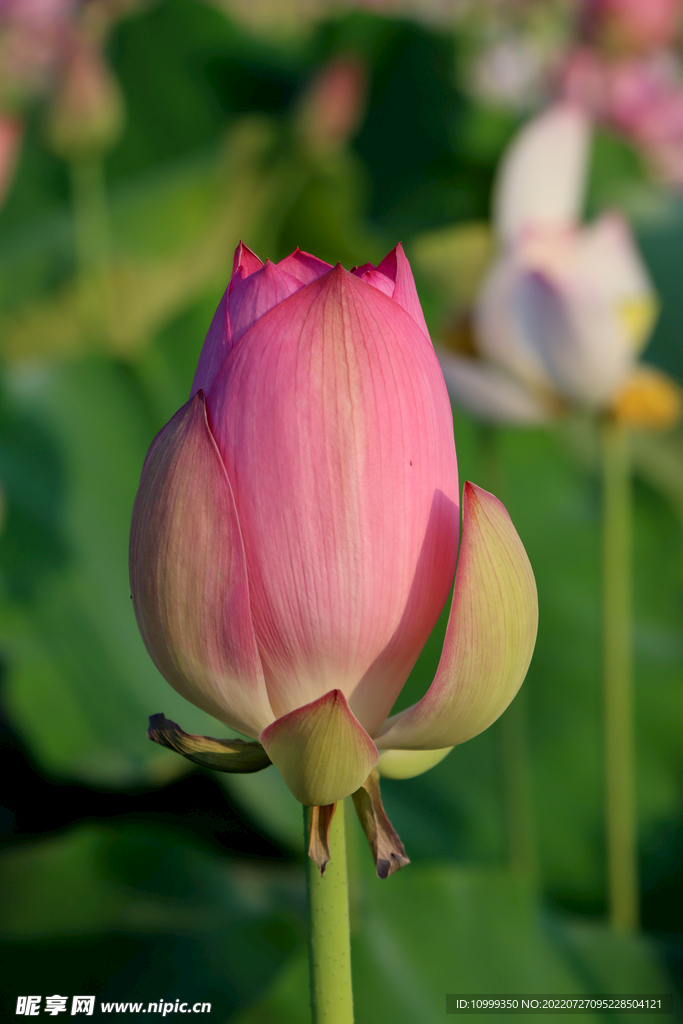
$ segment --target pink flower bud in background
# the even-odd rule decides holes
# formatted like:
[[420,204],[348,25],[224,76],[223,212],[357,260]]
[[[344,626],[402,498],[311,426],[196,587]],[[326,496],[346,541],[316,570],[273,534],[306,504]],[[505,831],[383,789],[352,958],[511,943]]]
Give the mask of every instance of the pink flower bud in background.
[[459,499],[452,417],[443,377],[429,338],[409,265],[400,245],[377,267],[369,264],[349,272],[298,250],[276,264],[262,262],[242,244],[236,252],[233,275],[212,322],[200,358],[190,399],[155,439],[146,460],[133,514],[130,562],[132,598],[143,639],[160,672],[183,696],[239,731],[258,739],[296,797],[307,805],[329,805],[361,788],[382,755],[388,775],[414,775],[440,760],[453,745],[474,736],[500,715],[521,685],[534,647],[537,613],[535,586],[526,554],[500,501],[469,483],[465,487],[462,539],[452,609],[444,651],[434,683],[419,704],[389,719],[392,707],[441,611],[451,588],[458,549]]
[[11,186],[23,134],[23,123],[15,119],[0,116],[0,208],[2,206]]
[[309,148],[315,152],[324,152],[337,149],[347,142],[358,126],[364,110],[367,84],[367,73],[364,64],[357,58],[351,55],[337,56],[321,70],[309,85],[300,103],[298,122],[300,131]]
[[683,85],[678,66],[670,56],[636,57],[607,59],[595,50],[583,47],[570,55],[561,71],[560,91],[566,99],[580,106],[593,118],[623,134],[631,143],[642,151],[654,174],[668,185],[683,186]]
[[67,159],[106,152],[118,139],[123,127],[124,112],[122,95],[117,82],[107,65],[99,44],[84,30],[75,30],[66,52],[49,108],[47,130],[51,146],[56,153]]
[[0,104],[6,109],[14,109],[35,93],[44,90],[50,83],[69,33],[69,26],[76,4],[76,0],[4,0],[0,5]]
[[583,36],[590,41],[614,51],[625,52],[641,52],[673,46],[677,40],[681,19],[681,0],[586,0],[582,13]]

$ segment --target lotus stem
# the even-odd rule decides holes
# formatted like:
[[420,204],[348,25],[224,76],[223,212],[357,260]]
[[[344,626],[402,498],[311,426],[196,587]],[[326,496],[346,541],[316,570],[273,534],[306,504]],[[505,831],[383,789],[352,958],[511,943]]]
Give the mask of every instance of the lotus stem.
[[632,932],[638,928],[639,912],[634,766],[631,541],[631,472],[628,434],[623,426],[607,418],[601,424],[603,491],[603,604],[606,834],[610,924],[618,932]]
[[[312,859],[307,858],[307,884],[309,923],[309,954],[312,1018],[313,1024],[353,1024],[353,1004],[350,951],[349,907],[344,820],[344,807],[341,801],[333,817],[329,833],[330,860],[322,876]],[[304,807],[306,850],[309,844],[311,815],[311,808]]]
[[81,321],[84,333],[89,340],[101,342],[108,339],[110,331],[111,300],[110,291],[110,246],[107,201],[103,161],[100,156],[73,158],[69,163],[70,168],[77,266],[77,280]]

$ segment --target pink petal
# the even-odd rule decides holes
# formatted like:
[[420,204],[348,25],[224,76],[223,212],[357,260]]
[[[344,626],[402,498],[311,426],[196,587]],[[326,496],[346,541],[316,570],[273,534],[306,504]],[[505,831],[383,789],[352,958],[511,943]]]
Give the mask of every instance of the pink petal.
[[293,253],[279,261],[277,265],[279,269],[294,277],[303,284],[308,284],[319,278],[332,269],[332,265],[308,253],[301,251],[298,247]]
[[393,297],[395,286],[394,281],[378,270],[370,265],[366,265],[367,269],[361,274],[358,270],[352,271],[354,275],[360,277],[364,282],[369,284],[390,297]]
[[275,721],[262,732],[259,738],[266,752],[276,766],[297,800],[308,806],[323,806],[332,804],[354,793],[365,781],[377,763],[378,753],[375,745],[353,715],[342,692],[336,688],[304,707],[298,708]]
[[267,260],[262,268],[253,272],[246,279],[236,282],[230,291],[228,302],[228,313],[233,345],[237,344],[242,336],[263,314],[303,286],[299,280]]
[[208,391],[223,365],[233,343],[228,314],[229,287],[224,293],[214,315],[202,348],[197,368],[194,377],[191,390],[191,397],[195,395],[199,390]]
[[156,438],[147,455],[133,512],[130,547],[130,581],[135,613],[144,643],[163,677],[186,699],[239,731],[254,737],[273,719],[252,627],[244,550],[229,480],[207,423],[204,397],[201,391],[183,406]]
[[207,400],[211,425],[231,480],[245,544],[254,627],[273,709],[280,717],[335,687],[343,691],[360,723],[371,733],[383,722],[444,605],[454,572],[458,526],[458,488],[450,404],[436,356],[426,336],[396,303],[339,266],[267,312],[232,351]]
[[0,206],[1,208],[9,191],[12,183],[24,131],[23,122],[0,113]]
[[517,692],[524,679],[533,651],[537,632],[538,608],[535,581],[525,550],[504,507],[494,496],[470,483],[465,483],[463,503],[463,534],[451,611],[443,651],[434,681],[421,701],[390,719],[375,741],[380,749],[440,750],[466,741],[486,729],[500,716]]
[[400,242],[384,259],[377,268],[378,272],[383,274],[394,281],[393,299],[408,313],[429,338],[429,333],[418,296],[411,268]]
[[241,240],[235,251],[233,262],[233,267],[231,279],[228,290],[231,291],[235,285],[259,270],[263,267],[263,263]]

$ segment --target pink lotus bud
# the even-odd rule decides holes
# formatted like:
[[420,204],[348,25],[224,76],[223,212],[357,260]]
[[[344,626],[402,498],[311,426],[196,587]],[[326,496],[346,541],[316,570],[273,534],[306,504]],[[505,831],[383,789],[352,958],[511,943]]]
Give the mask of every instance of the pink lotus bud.
[[334,150],[346,143],[358,126],[365,103],[367,73],[365,67],[358,58],[351,56],[339,56],[327,64],[315,78],[302,98],[299,111],[299,125],[302,136],[310,149],[318,154]]
[[[536,625],[535,587],[526,556],[507,514],[494,496],[468,485],[452,624],[435,684],[413,713],[386,719],[444,605],[452,583],[458,547],[459,499],[452,417],[444,381],[425,326],[410,267],[400,245],[376,268],[369,264],[350,273],[297,250],[277,264],[263,263],[240,243],[231,280],[214,317],[199,362],[190,400],[157,436],[147,457],[133,514],[130,567],[134,607],[144,641],[159,670],[179,693],[231,726],[259,740],[297,798],[307,805],[329,805],[362,787],[378,762],[378,747],[392,751],[390,771],[410,774],[425,769],[410,759],[421,750],[433,764],[452,746],[487,727],[505,708],[522,682],[532,651]],[[197,736],[184,742],[196,752]]]
[[2,206],[12,184],[17,158],[23,135],[23,123],[15,119],[0,115],[0,207]]
[[123,99],[119,85],[107,64],[99,45],[84,30],[73,33],[57,83],[48,114],[47,132],[50,144],[57,154],[67,159],[72,159],[105,152],[117,141],[123,128],[124,112]]

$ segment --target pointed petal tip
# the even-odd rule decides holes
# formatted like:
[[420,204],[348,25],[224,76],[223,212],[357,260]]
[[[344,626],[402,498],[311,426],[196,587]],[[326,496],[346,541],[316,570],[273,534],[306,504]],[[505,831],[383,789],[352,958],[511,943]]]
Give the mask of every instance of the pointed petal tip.
[[463,488],[463,505],[466,501],[470,506],[470,510],[476,513],[476,509],[483,504],[490,504],[501,510],[509,520],[509,514],[503,503],[493,494],[482,487],[470,481],[465,481]]

